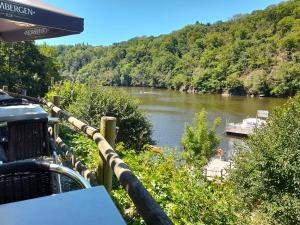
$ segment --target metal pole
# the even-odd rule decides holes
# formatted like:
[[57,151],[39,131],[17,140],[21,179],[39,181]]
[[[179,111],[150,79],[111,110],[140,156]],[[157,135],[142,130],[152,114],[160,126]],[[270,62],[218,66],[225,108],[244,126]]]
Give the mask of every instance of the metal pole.
[[[55,141],[58,136],[59,134],[59,127],[58,123],[54,122],[53,125],[53,137]],[[58,107],[60,107],[60,96],[53,96],[53,104]],[[52,110],[51,111],[51,117],[58,117],[58,114]]]

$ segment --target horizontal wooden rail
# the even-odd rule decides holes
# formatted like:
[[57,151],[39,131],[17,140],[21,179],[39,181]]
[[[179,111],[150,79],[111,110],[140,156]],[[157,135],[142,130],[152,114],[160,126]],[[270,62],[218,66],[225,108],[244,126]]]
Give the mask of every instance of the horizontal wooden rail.
[[[98,186],[96,175],[86,167],[82,161],[78,160],[70,148],[64,143],[60,137],[57,137],[55,141],[51,138],[53,140],[54,148],[57,147],[60,149],[61,149],[65,156],[66,157],[71,160],[72,167],[73,167],[75,171],[79,172],[84,178],[88,180],[92,187],[97,186]],[[49,133],[53,136],[53,131],[52,127],[49,127],[48,129]]]
[[98,185],[96,176],[79,160],[76,157],[70,149],[62,140],[60,137],[57,137],[55,141],[56,145],[64,152],[67,157],[71,159],[72,166],[73,166],[75,170],[79,172],[82,176],[88,180],[92,186],[96,186]]
[[46,104],[46,101],[45,100],[41,98],[37,98],[23,95],[15,93],[10,92],[6,92],[11,96],[17,98],[23,98],[28,100],[33,103],[44,104]]
[[45,104],[52,110],[61,118],[67,121],[75,127],[80,130],[84,133],[89,137],[94,140],[97,145],[99,150],[103,157],[109,164],[120,183],[124,188],[135,205],[139,214],[141,215],[145,222],[149,225],[169,225],[173,224],[169,218],[153,198],[143,185],[126,164],[113,149],[97,129],[88,125],[74,117],[68,113],[57,107],[51,102],[47,102],[46,100],[38,98],[34,98],[18,94],[13,93],[9,93],[11,96],[16,97],[24,98],[36,103]]

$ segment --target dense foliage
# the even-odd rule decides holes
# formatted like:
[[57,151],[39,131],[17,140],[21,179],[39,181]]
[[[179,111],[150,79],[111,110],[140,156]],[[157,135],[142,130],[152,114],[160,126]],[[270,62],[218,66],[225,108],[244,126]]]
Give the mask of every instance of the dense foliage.
[[103,47],[93,47],[88,45],[82,44],[77,44],[79,45],[71,46],[62,46],[62,45],[55,48],[57,52],[57,61],[60,62],[61,66],[62,66],[60,71],[63,78],[65,79],[69,79],[73,81],[74,81],[74,73],[75,73],[79,70],[86,65],[90,63],[95,59],[101,57],[103,54]]
[[[230,183],[222,183],[217,180],[211,182],[206,180],[202,175],[202,170],[191,170],[188,164],[179,163],[182,161],[181,155],[172,154],[164,155],[151,152],[145,152],[137,155],[132,152],[124,151],[123,159],[133,170],[141,180],[147,189],[170,217],[173,222],[178,225],[218,225],[243,224],[242,219],[238,214],[239,198],[235,193]],[[125,215],[129,216],[131,220],[131,224],[143,224],[136,212],[132,207],[132,203],[125,197],[126,193],[122,188],[118,187],[114,192],[114,196],[120,208]]]
[[222,123],[220,118],[216,118],[211,129],[209,127],[207,121],[207,113],[204,111],[202,111],[196,115],[195,121],[195,125],[194,129],[190,124],[186,124],[184,133],[182,139],[182,143],[185,150],[183,155],[187,161],[191,161],[196,160],[205,163],[214,155],[215,151],[218,146],[220,142],[220,138],[216,134],[216,130],[218,126]]
[[48,85],[50,87],[51,77],[58,78],[58,67],[59,67],[56,63],[56,58],[51,57],[56,55],[47,54],[47,49],[51,52],[56,51],[55,49],[45,46],[40,49],[35,46],[32,42],[14,43],[8,43],[0,42],[0,86],[7,85],[11,91],[19,91],[22,89],[26,89],[29,95],[44,95],[48,90]]
[[[118,145],[116,149],[123,159],[130,167],[139,178],[147,189],[168,215],[176,225],[226,225],[239,224],[244,225],[247,221],[243,219],[242,214],[239,209],[240,199],[235,194],[232,184],[228,182],[223,183],[218,180],[212,181],[207,181],[202,174],[202,170],[200,164],[197,169],[191,170],[191,164],[186,164],[184,158],[179,154],[173,154],[171,149],[168,150],[169,154],[165,155],[147,151],[136,154],[136,151],[129,150],[122,145]],[[61,131],[61,135],[66,142],[81,160],[92,169],[96,170],[99,157],[96,145],[84,136],[64,127]],[[119,209],[128,223],[132,225],[141,225],[145,224],[137,212],[132,202],[125,191],[114,178],[112,196]],[[194,167],[198,165],[197,161],[191,162]]]
[[71,79],[83,81],[96,80],[105,85],[165,87],[194,92],[210,92],[215,93],[226,92],[240,94],[246,93],[255,95],[260,94],[276,96],[293,96],[300,87],[300,0],[292,0],[280,4],[271,6],[263,10],[258,10],[248,15],[238,15],[226,22],[218,22],[214,24],[204,24],[198,23],[191,25],[167,35],[162,35],[158,37],[140,37],[106,47],[94,47],[86,45],[66,46],[58,46],[59,58],[63,67],[62,71]]
[[123,142],[126,146],[140,151],[144,145],[153,143],[151,136],[151,125],[143,112],[138,107],[138,102],[126,92],[112,88],[98,86],[93,88],[79,83],[64,82],[62,85],[55,85],[49,94],[49,97],[55,94],[62,96],[62,107],[80,119],[95,127],[100,127],[100,118],[103,116],[112,116],[117,118],[117,125],[118,129],[117,136],[117,142]]
[[255,135],[251,136],[244,147],[240,147],[240,152],[235,159],[234,168],[231,173],[231,177],[237,187],[238,194],[243,198],[247,208],[251,211],[257,210],[263,213],[269,217],[270,224],[285,224],[287,225],[300,224],[300,148],[300,95],[298,94],[295,98],[289,101],[286,106],[273,112],[266,128],[257,131]]

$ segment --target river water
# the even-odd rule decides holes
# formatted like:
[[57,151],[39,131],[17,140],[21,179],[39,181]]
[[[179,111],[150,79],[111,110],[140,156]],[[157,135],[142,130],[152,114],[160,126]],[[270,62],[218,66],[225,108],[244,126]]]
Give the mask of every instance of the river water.
[[226,121],[231,122],[241,122],[244,118],[251,117],[256,117],[256,110],[267,110],[272,111],[273,108],[277,106],[282,106],[286,101],[286,99],[272,98],[256,98],[237,96],[224,97],[220,95],[200,94],[192,94],[182,93],[170,90],[166,90],[147,88],[121,88],[140,100],[140,106],[147,114],[153,125],[153,137],[158,146],[164,147],[162,146],[176,147],[178,152],[182,149],[181,144],[181,138],[184,131],[185,123],[192,123],[196,113],[197,113],[203,109],[207,111],[209,124],[212,124],[214,119],[217,117],[221,117],[222,123],[216,132],[223,138],[220,145],[225,151],[225,158],[228,159],[230,158],[234,149],[234,145],[241,142],[241,139],[226,136],[224,132]]

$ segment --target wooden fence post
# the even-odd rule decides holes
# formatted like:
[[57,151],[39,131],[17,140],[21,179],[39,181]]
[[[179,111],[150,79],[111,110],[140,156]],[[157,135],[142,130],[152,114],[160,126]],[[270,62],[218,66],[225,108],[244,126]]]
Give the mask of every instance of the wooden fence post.
[[[58,131],[59,133],[59,128],[57,122],[53,121],[52,125],[53,131],[53,137],[55,141],[58,136],[59,136]],[[58,107],[60,107],[60,96],[55,95],[54,97],[53,95],[53,104]],[[55,112],[52,110],[51,111],[51,117],[58,117],[59,115]]]
[[[55,95],[55,97],[54,95],[52,101],[55,106],[60,107],[60,96]],[[58,116],[57,113],[55,113],[52,109],[51,112],[51,117],[57,117]]]
[[8,92],[8,86],[4,85],[3,86],[3,90],[4,92]]
[[[113,173],[109,163],[107,163],[105,159],[100,152],[100,160],[97,173],[97,179],[99,184],[103,184],[106,188],[109,193],[111,193],[112,187],[112,177]],[[108,117],[106,116],[101,118],[100,128],[100,132],[107,141],[113,148],[115,147],[116,131],[116,118],[114,117]]]

